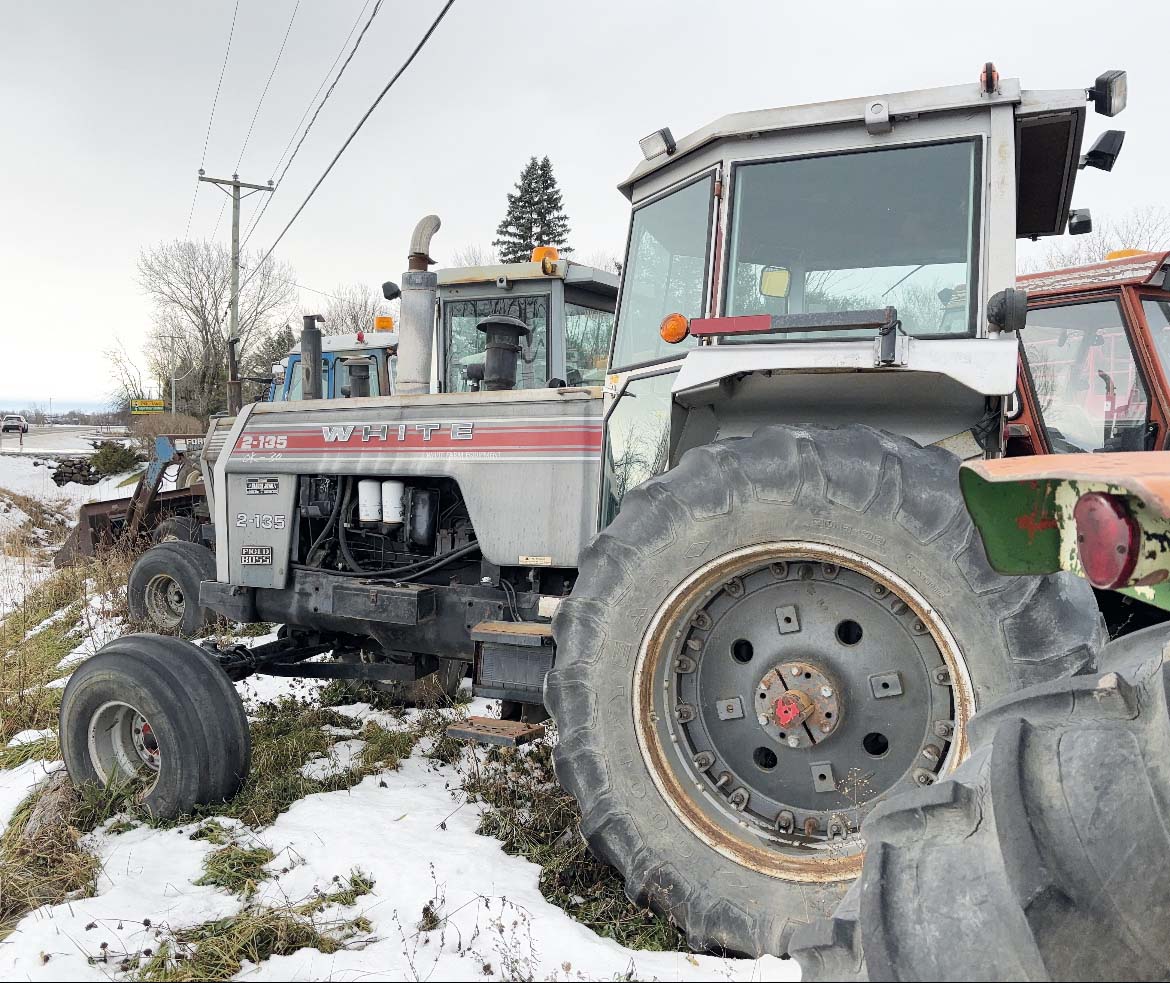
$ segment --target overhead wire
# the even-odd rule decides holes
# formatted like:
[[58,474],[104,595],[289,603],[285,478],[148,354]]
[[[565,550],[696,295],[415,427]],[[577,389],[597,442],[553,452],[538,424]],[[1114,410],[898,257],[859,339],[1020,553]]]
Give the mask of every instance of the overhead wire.
[[[229,57],[239,8],[239,0],[236,0],[223,61],[211,107],[199,169],[203,170],[206,160],[206,156],[215,113],[221,88]],[[188,239],[194,209],[201,183],[197,179],[189,211],[184,238]]]
[[[274,62],[259,98],[251,120],[233,173],[238,173],[241,164],[267,93],[283,55],[291,29],[302,1],[296,0]],[[225,199],[222,203],[211,238],[214,239],[218,231],[227,203]]]
[[418,56],[453,5],[455,0],[447,0],[422,37],[400,67],[383,88],[344,142],[275,240],[256,265],[253,271],[240,287],[241,291],[256,274],[271,255],[308,204],[319,188],[385,96]]
[[313,105],[341,57],[371,0],[367,0],[346,39],[297,125],[285,148],[273,169],[272,176],[277,190],[265,196],[263,201],[258,204],[257,210],[245,234],[242,245],[246,245],[265,213],[318,117],[356,53],[382,5],[383,0],[377,0],[375,6],[348,55],[310,119],[295,147],[277,178],[276,173]]

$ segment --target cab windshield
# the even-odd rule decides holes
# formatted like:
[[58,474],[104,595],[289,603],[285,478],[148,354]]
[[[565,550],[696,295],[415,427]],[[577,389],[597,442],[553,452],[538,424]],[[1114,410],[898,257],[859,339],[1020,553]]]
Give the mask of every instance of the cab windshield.
[[[732,237],[725,278],[727,315],[821,313],[895,307],[906,333],[917,336],[971,334],[975,327],[976,268],[973,258],[977,214],[977,141],[963,141],[736,165],[733,172]],[[778,335],[774,340],[826,339],[824,332]],[[867,336],[867,332],[845,331],[827,337]]]
[[470,365],[484,362],[487,335],[477,329],[478,322],[490,315],[503,315],[520,319],[532,330],[530,341],[521,340],[521,357],[518,362],[516,389],[544,388],[549,378],[547,339],[548,297],[544,295],[531,296],[517,295],[509,297],[496,297],[473,300],[451,300],[444,303],[445,335],[447,340],[445,392],[466,392],[470,387],[466,372]]

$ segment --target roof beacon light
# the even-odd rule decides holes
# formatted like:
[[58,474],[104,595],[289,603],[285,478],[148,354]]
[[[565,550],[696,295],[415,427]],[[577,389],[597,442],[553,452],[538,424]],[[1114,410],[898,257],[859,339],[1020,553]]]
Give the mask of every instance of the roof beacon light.
[[664,127],[639,140],[639,145],[644,157],[648,161],[663,154],[672,155],[676,148],[676,143],[668,127]]
[[1087,90],[1087,98],[1094,103],[1096,113],[1110,117],[1116,116],[1126,108],[1127,100],[1127,76],[1124,70],[1109,70],[1098,76],[1093,87]]
[[545,245],[540,246],[536,246],[532,251],[530,259],[532,263],[540,263],[543,275],[552,275],[555,271],[555,265],[559,259],[559,253],[556,247]]
[[1118,496],[1097,492],[1092,492],[1081,495],[1074,508],[1078,552],[1086,577],[1093,586],[1102,589],[1114,589],[1128,585],[1137,562],[1140,539],[1140,530],[1123,500]]

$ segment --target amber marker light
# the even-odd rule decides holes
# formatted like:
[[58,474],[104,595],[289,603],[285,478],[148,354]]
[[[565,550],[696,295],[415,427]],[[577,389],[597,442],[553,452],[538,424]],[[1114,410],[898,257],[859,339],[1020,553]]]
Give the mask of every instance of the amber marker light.
[[661,339],[669,344],[676,344],[681,342],[689,335],[689,323],[687,318],[680,313],[672,313],[664,317],[660,325],[659,332]]

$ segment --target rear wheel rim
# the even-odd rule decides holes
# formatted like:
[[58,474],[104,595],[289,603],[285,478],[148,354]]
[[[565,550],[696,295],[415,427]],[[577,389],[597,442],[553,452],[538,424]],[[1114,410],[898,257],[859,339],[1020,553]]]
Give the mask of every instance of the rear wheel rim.
[[91,716],[88,729],[88,750],[91,763],[102,785],[107,785],[119,778],[131,779],[139,777],[149,780],[148,791],[157,781],[162,765],[162,754],[154,728],[145,715],[131,705],[120,701],[109,701],[98,708]]
[[655,784],[675,814],[705,844],[745,867],[792,881],[834,881],[858,875],[863,847],[855,832],[874,801],[894,789],[929,784],[954,768],[966,753],[964,728],[975,704],[966,665],[955,639],[925,598],[884,565],[840,547],[807,541],[748,546],[717,558],[687,577],[658,609],[643,640],[634,668],[635,726],[641,751]]
[[155,575],[147,582],[144,593],[145,608],[152,623],[171,630],[178,629],[183,620],[185,608],[185,596],[181,587],[175,579],[169,575],[160,573]]

